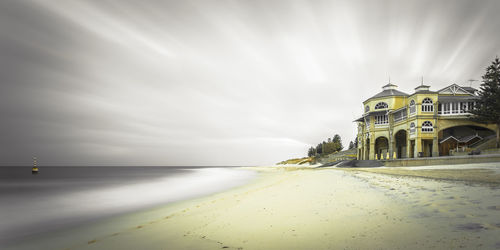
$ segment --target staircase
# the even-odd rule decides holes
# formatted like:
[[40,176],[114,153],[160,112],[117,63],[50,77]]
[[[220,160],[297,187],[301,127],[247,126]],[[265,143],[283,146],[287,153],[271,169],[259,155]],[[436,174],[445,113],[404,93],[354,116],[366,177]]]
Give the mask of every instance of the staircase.
[[496,147],[496,135],[490,135],[477,142],[470,145],[469,144],[469,148],[471,148],[474,150],[482,150],[494,148]]

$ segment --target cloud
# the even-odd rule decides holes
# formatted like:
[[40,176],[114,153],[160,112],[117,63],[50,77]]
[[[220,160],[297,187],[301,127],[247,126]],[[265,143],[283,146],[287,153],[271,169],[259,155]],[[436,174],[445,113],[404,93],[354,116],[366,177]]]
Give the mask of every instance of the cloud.
[[378,92],[389,76],[404,92],[411,92],[422,76],[436,89],[451,83],[465,84],[469,78],[479,79],[485,67],[499,51],[500,38],[496,32],[500,19],[496,14],[500,8],[496,1],[484,1],[472,4],[468,1],[237,1],[183,1],[179,2],[133,1],[77,1],[61,2],[41,1],[19,2],[8,1],[0,3],[0,57],[0,165],[28,165],[35,154],[42,165],[247,165],[275,163],[287,158],[305,155],[308,147],[339,133],[346,144],[355,137],[353,120],[362,113],[362,101]]

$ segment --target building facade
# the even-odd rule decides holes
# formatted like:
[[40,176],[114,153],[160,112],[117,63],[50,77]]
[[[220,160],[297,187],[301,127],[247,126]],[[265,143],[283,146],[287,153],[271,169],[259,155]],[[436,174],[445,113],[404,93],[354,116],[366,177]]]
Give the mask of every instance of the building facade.
[[398,90],[396,85],[390,83],[382,87],[383,91],[375,95],[363,102],[363,116],[356,120],[358,127],[358,159],[363,160],[428,157],[446,156],[461,151],[465,151],[495,136],[496,125],[489,125],[474,122],[468,119],[469,110],[473,108],[477,98],[477,90],[473,88],[460,86],[453,84],[437,91],[431,91],[429,86],[423,84],[415,88],[415,93],[407,94]]

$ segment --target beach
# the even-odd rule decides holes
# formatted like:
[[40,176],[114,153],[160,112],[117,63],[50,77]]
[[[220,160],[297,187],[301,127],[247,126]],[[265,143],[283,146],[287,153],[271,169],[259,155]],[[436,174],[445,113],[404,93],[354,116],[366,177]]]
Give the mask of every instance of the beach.
[[[481,164],[433,168],[427,168],[319,169],[290,169],[275,167],[249,168],[258,172],[258,177],[245,185],[202,197],[169,204],[161,207],[123,215],[68,230],[50,233],[12,247],[16,249],[460,249],[500,249],[500,197],[498,163]],[[473,181],[462,176],[474,175]],[[409,174],[421,171],[428,174]],[[453,172],[457,173],[453,179],[449,177]]]

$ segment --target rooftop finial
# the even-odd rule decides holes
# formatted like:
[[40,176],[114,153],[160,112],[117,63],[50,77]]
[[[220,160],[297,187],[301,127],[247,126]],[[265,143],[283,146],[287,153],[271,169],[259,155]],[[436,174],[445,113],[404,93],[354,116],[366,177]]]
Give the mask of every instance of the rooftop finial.
[[421,80],[421,86],[423,86],[424,82],[423,78],[424,78],[422,75]]

